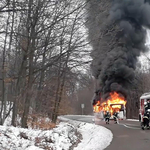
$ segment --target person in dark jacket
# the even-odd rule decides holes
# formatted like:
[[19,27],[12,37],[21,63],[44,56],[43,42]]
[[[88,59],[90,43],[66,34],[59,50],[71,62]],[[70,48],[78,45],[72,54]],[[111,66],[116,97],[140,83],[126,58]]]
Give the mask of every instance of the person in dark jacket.
[[113,116],[115,123],[116,124],[118,124],[118,112],[114,111]]
[[149,129],[149,126],[150,114],[147,110],[144,114],[143,118],[142,127],[143,131],[145,128]]
[[150,100],[148,99],[146,103],[145,101],[144,109],[145,107],[145,112],[147,112],[150,108]]
[[109,124],[110,116],[111,116],[109,111],[107,111],[104,117],[105,119],[106,124]]

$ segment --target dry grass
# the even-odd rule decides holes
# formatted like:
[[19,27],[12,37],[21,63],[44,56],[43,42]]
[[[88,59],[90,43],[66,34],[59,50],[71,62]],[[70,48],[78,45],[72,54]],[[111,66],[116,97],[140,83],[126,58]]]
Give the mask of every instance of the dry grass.
[[41,116],[36,114],[33,114],[29,116],[28,122],[28,126],[34,129],[41,129],[48,130],[56,127],[56,124],[52,123],[51,120],[46,117]]

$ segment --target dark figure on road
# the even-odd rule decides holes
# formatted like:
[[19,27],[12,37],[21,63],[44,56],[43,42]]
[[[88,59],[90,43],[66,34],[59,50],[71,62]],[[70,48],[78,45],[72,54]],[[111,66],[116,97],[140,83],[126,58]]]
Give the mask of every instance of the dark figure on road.
[[106,124],[109,124],[110,116],[111,116],[109,112],[107,111],[104,117],[105,119]]
[[150,108],[150,101],[149,98],[144,106],[145,108],[145,112],[147,112]]
[[113,119],[114,117],[115,124],[118,124],[118,112],[115,111],[113,114]]
[[141,124],[143,131],[145,128],[149,129],[149,123],[150,115],[148,111],[144,113],[143,122]]

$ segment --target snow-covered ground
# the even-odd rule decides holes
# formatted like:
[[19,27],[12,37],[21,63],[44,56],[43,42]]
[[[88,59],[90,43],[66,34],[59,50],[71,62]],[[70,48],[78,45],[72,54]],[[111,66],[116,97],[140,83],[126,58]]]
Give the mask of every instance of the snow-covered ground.
[[110,143],[112,140],[113,136],[110,130],[107,129],[101,126],[95,125],[96,124],[85,123],[77,121],[67,120],[62,117],[58,118],[64,121],[60,122],[58,126],[55,128],[51,130],[44,130],[26,129],[14,127],[4,126],[0,126],[0,150],[102,150],[106,148]]
[[102,150],[108,146],[112,140],[113,136],[111,131],[101,126],[93,124],[87,123],[85,123],[78,121],[69,120],[65,118],[62,117],[59,119],[63,120],[67,120],[69,124],[70,123],[73,124],[75,128],[76,128],[79,133],[81,133],[82,137],[82,139],[80,143],[79,143],[77,147],[74,148],[74,150]]

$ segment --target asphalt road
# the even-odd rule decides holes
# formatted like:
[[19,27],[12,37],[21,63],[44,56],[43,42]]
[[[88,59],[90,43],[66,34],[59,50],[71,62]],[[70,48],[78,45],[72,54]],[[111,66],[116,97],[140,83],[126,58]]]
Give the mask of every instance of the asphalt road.
[[113,139],[111,143],[106,149],[107,150],[150,150],[150,130],[142,130],[140,127],[140,123],[136,121],[129,121],[125,120],[127,121],[120,121],[119,124],[113,124],[115,123],[111,121],[109,125],[104,125],[104,126],[112,131],[113,135]]
[[[97,120],[96,122],[95,120],[95,124],[103,126],[107,128],[112,131],[113,135],[113,139],[111,143],[105,150],[150,150],[150,130],[142,130],[140,127],[140,122],[136,121],[122,120],[119,121],[119,124],[114,124],[114,121],[112,120],[111,119],[110,124],[106,125],[104,121]],[[76,120],[90,123],[94,123],[93,120],[94,117],[86,116],[75,116],[69,118],[72,119]]]

